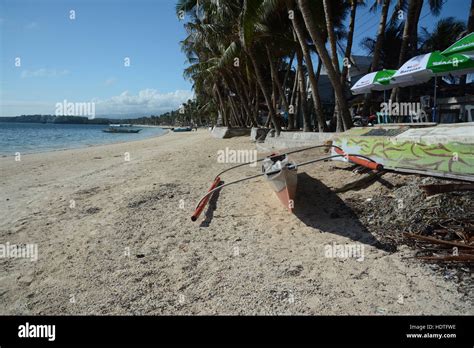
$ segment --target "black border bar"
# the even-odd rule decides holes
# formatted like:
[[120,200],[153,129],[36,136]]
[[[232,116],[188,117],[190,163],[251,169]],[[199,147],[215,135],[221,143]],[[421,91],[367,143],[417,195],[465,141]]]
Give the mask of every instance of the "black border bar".
[[[474,340],[472,321],[472,316],[284,316],[274,317],[268,316],[258,317],[210,316],[35,316],[0,316],[0,344],[2,348],[14,345],[43,345],[98,344],[102,345],[113,344],[139,345],[148,344],[260,344],[290,344],[369,345],[403,344],[432,346],[441,345],[457,346],[461,345],[472,347]],[[52,343],[46,338],[22,338],[18,336],[20,325],[27,323],[37,325],[55,325],[55,339]],[[407,334],[455,334],[457,338],[407,338]]]

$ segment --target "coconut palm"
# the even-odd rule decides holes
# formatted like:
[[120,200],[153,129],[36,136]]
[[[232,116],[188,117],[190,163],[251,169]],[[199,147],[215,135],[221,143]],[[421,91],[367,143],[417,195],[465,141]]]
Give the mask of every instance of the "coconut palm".
[[[421,12],[424,4],[424,0],[409,0],[407,13],[405,21],[401,48],[399,58],[399,67],[409,58],[417,53],[418,35],[418,23],[420,19]],[[436,16],[440,14],[444,1],[442,0],[427,0],[431,13]],[[392,89],[391,99],[399,98],[399,88]]]
[[457,20],[453,17],[448,17],[438,21],[433,31],[429,32],[425,27],[422,28],[421,43],[422,41],[421,49],[420,47],[422,53],[427,53],[438,50],[442,51],[449,47],[453,42],[457,41],[457,38],[466,30],[466,26],[463,21]]
[[[371,65],[370,72],[376,71],[380,69],[380,56],[382,47],[384,40],[389,8],[390,6],[391,0],[383,0],[383,2],[380,19],[379,25],[377,33],[377,37],[374,48],[373,53],[372,63]],[[371,9],[374,11],[379,3],[377,0],[374,4]]]
[[365,37],[361,42],[361,47],[370,55],[374,56],[376,48],[378,51],[379,57],[378,71],[382,68],[389,69],[398,69],[398,54],[401,48],[403,29],[403,23],[396,25],[390,25],[386,27],[383,35],[384,39],[378,48],[377,48],[378,38]]
[[302,18],[300,13],[296,9],[293,4],[290,4],[289,10],[294,12],[291,18],[295,33],[301,48],[307,67],[309,80],[311,85],[311,91],[314,105],[318,128],[319,132],[327,130],[318,90],[318,80],[314,70],[313,64],[310,51],[309,46],[307,42],[307,33],[304,27]]
[[[330,56],[326,48],[323,38],[324,27],[321,22],[325,23],[328,19],[327,17],[330,13],[322,11],[326,15],[323,21],[315,21],[315,14],[321,13],[313,8],[320,3],[316,1],[310,2],[307,0],[297,0],[298,6],[303,18],[307,29],[315,46],[319,56],[327,71],[330,80],[335,92],[337,105],[341,114],[343,128],[348,129],[352,126],[352,122],[344,92],[343,84],[341,82],[341,75],[338,68],[333,65],[333,61]],[[325,25],[329,30],[333,32],[334,28],[330,25]]]

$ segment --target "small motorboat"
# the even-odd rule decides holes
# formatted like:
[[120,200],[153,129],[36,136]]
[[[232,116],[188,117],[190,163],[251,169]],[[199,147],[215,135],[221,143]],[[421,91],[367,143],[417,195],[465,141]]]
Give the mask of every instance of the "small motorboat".
[[185,132],[192,131],[192,127],[188,127],[190,126],[186,127],[180,127],[172,128],[172,131],[175,132]]
[[273,154],[262,161],[262,172],[267,180],[271,185],[281,203],[291,212],[293,212],[297,183],[297,167],[295,163],[291,162],[286,154],[278,155],[280,154]]
[[109,124],[109,127],[105,129],[101,130],[104,132],[109,133],[137,133],[142,129],[131,128],[134,126],[131,124]]

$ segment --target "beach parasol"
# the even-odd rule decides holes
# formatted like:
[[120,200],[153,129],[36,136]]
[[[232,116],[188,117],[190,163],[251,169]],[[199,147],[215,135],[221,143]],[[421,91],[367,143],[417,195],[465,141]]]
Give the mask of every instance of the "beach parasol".
[[362,94],[369,93],[372,91],[382,91],[396,87],[391,83],[391,77],[395,74],[396,70],[382,70],[367,74],[360,78],[356,83],[351,89],[353,94]]
[[467,55],[463,54],[454,53],[448,56],[445,56],[438,51],[437,51],[417,56],[410,59],[398,69],[392,78],[395,84],[405,85],[403,86],[415,85],[427,82],[432,78],[435,77],[434,96],[434,113],[436,108],[436,99],[437,77],[440,76],[455,76],[462,75],[474,72],[474,60]]
[[474,33],[470,33],[470,34],[459,40],[445,50],[440,53],[444,55],[447,56],[454,54],[463,54],[468,56],[472,59],[474,59]]

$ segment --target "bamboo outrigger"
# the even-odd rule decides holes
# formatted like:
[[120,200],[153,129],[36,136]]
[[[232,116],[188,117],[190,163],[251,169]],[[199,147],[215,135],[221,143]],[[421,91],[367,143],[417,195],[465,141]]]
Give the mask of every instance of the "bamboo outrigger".
[[[245,181],[265,176],[272,186],[281,202],[291,213],[293,210],[296,191],[297,179],[297,168],[307,165],[332,159],[344,157],[346,160],[369,169],[379,171],[383,169],[382,165],[365,156],[357,154],[346,154],[340,147],[329,144],[313,146],[280,154],[272,154],[264,158],[251,162],[242,163],[224,170],[216,175],[208,191],[199,201],[191,218],[192,221],[196,221],[204,209],[213,193],[227,186],[239,183]],[[247,165],[264,161],[262,168],[262,172],[258,174],[226,183],[221,184],[221,175],[231,170]],[[288,155],[317,148],[332,148],[336,154],[315,159],[297,164],[289,160]]]

